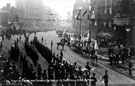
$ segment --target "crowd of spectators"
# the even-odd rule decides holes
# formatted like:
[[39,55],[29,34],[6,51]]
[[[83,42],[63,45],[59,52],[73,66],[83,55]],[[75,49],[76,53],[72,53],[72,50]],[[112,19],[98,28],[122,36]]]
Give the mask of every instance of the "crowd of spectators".
[[[39,46],[39,44],[36,44],[38,40],[37,39],[35,43],[35,38],[30,42],[29,42],[27,37],[26,36],[25,47],[26,55],[24,55],[24,53],[19,50],[18,43],[21,38],[17,38],[17,40],[15,41],[13,46],[11,46],[11,49],[9,53],[10,54],[10,58],[3,61],[5,66],[2,67],[4,68],[3,71],[4,79],[8,80],[13,79],[18,80],[16,79],[25,78],[31,80],[36,80],[34,79],[43,80],[64,80],[71,79],[69,80],[90,79],[94,79],[94,82],[91,83],[96,83],[95,73],[91,74],[92,72],[89,62],[88,61],[86,65],[83,69],[81,66],[77,66],[77,62],[74,62],[73,64],[63,59],[63,50],[60,50],[60,53],[51,52],[51,55],[47,54],[43,54],[46,55],[44,58],[48,58],[48,55],[52,57],[47,60],[50,60],[49,63],[48,69],[43,70],[41,67],[41,64],[37,63],[37,62],[39,58],[36,51],[35,52],[34,48],[38,48],[42,51],[45,51],[41,49],[43,49],[43,46]],[[27,56],[29,56],[32,60],[34,64],[30,64],[27,60]],[[17,68],[16,63],[19,63],[19,67],[20,67],[22,71],[20,72]],[[92,51],[92,56],[95,56],[95,51]],[[46,50],[48,50],[47,48]]]
[[109,47],[108,50],[109,61],[111,66],[116,66],[123,65],[124,67],[125,63],[128,63],[129,74],[131,75],[131,71],[132,65],[131,59],[133,56],[133,50],[131,45],[131,47],[127,46],[123,46],[122,44],[118,44],[118,45],[114,47],[112,46]]

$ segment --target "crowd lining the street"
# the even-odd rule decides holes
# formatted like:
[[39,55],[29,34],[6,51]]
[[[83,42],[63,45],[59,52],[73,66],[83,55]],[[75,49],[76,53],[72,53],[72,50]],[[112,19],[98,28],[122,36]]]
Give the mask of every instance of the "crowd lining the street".
[[[39,41],[36,37],[30,42],[28,41],[28,37],[26,37],[25,44],[25,49],[27,56],[19,50],[19,48],[18,44],[21,40],[21,37],[20,37],[16,39],[13,46],[11,46],[11,50],[9,52],[10,56],[9,59],[5,59],[5,58],[2,54],[3,64],[3,80],[8,80],[13,79],[15,80],[25,78],[31,80],[37,79],[40,80],[54,80],[52,79],[59,80],[64,80],[69,79],[74,80],[83,79],[87,79],[87,80],[91,79],[91,86],[95,86],[97,81],[96,77],[94,76],[96,75],[93,71],[93,74],[89,63],[88,61],[85,67],[85,70],[79,66],[78,68],[77,63],[78,62],[74,62],[74,64],[72,64],[65,60],[63,60],[63,52],[61,49],[59,54],[53,52],[47,51],[49,54],[47,54],[43,52],[41,53],[39,50],[43,51],[43,46],[40,46],[43,44],[39,44],[38,41]],[[114,51],[115,50],[110,47],[108,50],[109,60],[111,65],[115,65],[115,66],[119,64],[119,60],[121,59],[123,65],[125,61],[125,58],[131,56],[127,52],[126,48],[121,48],[119,45],[118,47],[118,52],[114,52]],[[41,65],[38,63],[37,62],[39,58],[35,50],[34,50],[36,47],[37,49],[41,54],[44,53],[43,57],[47,60],[49,64],[48,69],[44,70],[42,70]],[[105,85],[106,86],[108,85],[108,77],[107,70],[105,70],[105,75],[101,78],[104,79]],[[97,62],[98,58],[94,50],[95,49],[92,49],[91,54],[91,58],[94,58]],[[21,75],[17,69],[16,64],[16,62],[20,64],[19,65],[22,69]],[[27,60],[26,59],[28,55],[32,60],[34,64],[29,64]],[[129,66],[129,72],[132,66],[132,62]],[[1,40],[4,41],[4,38]],[[48,58],[48,55],[49,55],[50,58]],[[42,37],[42,41],[43,43],[43,39]],[[52,41],[51,44],[52,45],[53,45]],[[48,50],[47,48],[46,50]],[[88,82],[87,84],[89,84]],[[2,48],[2,45],[1,46]]]

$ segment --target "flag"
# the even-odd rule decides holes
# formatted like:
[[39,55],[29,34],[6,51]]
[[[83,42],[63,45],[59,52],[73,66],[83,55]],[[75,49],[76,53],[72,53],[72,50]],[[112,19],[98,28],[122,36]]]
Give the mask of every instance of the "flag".
[[85,10],[83,14],[84,17],[87,12],[87,10]]
[[76,19],[78,20],[81,15],[81,10],[80,10],[77,15]]

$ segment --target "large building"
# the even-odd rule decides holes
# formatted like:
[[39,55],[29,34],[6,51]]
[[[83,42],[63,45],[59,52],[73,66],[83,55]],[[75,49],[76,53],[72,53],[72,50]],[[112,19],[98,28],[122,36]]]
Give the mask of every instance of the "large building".
[[43,4],[42,0],[16,0],[16,7],[18,11],[17,12],[18,18],[19,16],[19,21],[23,26],[24,29],[35,29],[33,28],[37,29],[39,28],[43,30],[48,30],[55,29],[55,27],[53,27],[56,22],[55,19],[56,21],[56,16],[57,16],[50,8],[44,5]]
[[16,7],[18,10],[17,15],[18,13],[19,21],[22,25],[23,23],[25,27],[26,26],[30,28],[36,28],[41,26],[42,21],[42,17],[43,13],[42,15],[43,7],[43,5],[42,0],[16,0]]
[[96,3],[95,9],[95,13],[96,17],[95,16],[95,21],[97,21],[98,32],[101,32],[99,31],[110,33],[114,35],[114,40],[115,40],[120,43],[125,44],[123,45],[127,44],[127,41],[130,45],[132,44],[134,45],[135,44],[134,33],[133,35],[134,31],[134,26],[135,28],[134,20],[135,16],[134,14],[134,10],[133,10],[135,7],[134,8],[135,1],[133,0],[94,0]]
[[10,15],[8,11],[2,10],[0,10],[0,29],[8,24],[8,19]]
[[[94,35],[93,38],[97,38],[98,34],[101,33],[107,33],[111,35],[112,35],[112,37],[111,41],[115,41],[122,44],[127,45],[127,44],[135,46],[135,12],[135,0],[76,0],[76,2],[74,6],[73,16],[74,20],[74,28],[77,28],[79,30],[80,26],[84,31],[84,27],[81,27],[84,25],[86,28],[87,26],[86,30],[90,29],[92,34],[91,35],[95,34]],[[83,21],[78,20],[75,18],[78,13],[79,13],[79,9],[81,6],[82,8],[80,12],[83,12],[84,14],[84,10],[87,10],[89,15],[91,15],[89,20],[91,21],[82,23]],[[86,15],[85,17],[82,16],[80,17],[85,19],[83,20],[87,20],[87,19]],[[88,10],[89,8],[90,6],[91,10]],[[94,18],[92,18],[92,15],[94,15]],[[81,21],[81,25],[80,24]]]
[[90,2],[92,1],[86,0],[76,0],[74,5],[73,14],[73,28],[78,31],[82,30],[81,31],[82,35],[84,33],[88,33],[89,31],[91,35],[91,39],[92,38],[96,39],[97,30],[96,23],[95,22],[91,22],[90,18],[89,14],[90,16],[90,9],[89,11],[90,7]]
[[4,24],[4,26],[8,27],[11,22],[17,22],[16,12],[15,7],[11,6],[8,2],[6,5],[7,6],[5,6],[1,8],[1,13],[0,11],[1,15],[1,19],[3,20],[0,22]]
[[[73,17],[72,15],[73,19],[73,28],[77,31],[79,31],[81,28],[81,31],[88,30],[89,26],[88,25],[89,22],[83,17],[85,16],[82,16],[82,13],[86,10],[88,9],[88,4],[83,2],[83,0],[76,0],[74,5],[73,12]],[[77,15],[79,17],[77,20]],[[87,5],[86,6],[86,4],[87,4]]]

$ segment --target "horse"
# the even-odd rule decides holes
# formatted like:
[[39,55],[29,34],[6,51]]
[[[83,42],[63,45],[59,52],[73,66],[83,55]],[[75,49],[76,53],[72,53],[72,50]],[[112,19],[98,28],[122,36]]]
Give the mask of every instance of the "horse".
[[82,49],[82,56],[87,55],[85,56],[89,56],[91,54],[91,50],[87,47],[82,47],[81,51]]
[[62,46],[63,51],[64,49],[64,45],[66,45],[62,42],[57,42],[57,49],[59,49],[59,46]]

